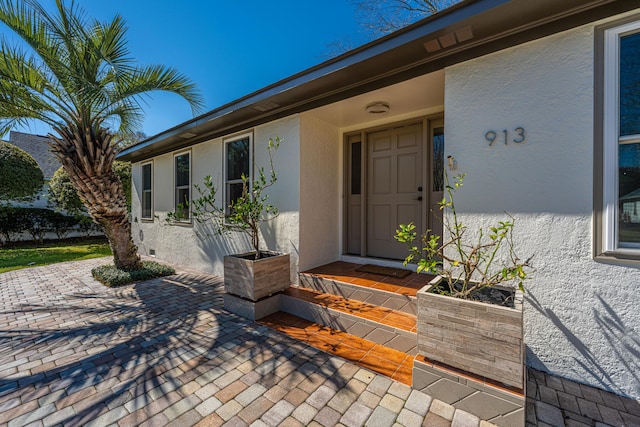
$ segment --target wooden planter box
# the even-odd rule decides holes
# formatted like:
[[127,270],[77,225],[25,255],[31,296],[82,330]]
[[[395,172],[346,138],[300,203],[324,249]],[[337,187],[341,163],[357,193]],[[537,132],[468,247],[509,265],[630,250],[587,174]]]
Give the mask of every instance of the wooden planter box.
[[417,321],[418,351],[431,360],[463,370],[521,390],[524,390],[525,366],[524,368],[525,348],[523,337],[523,294],[517,289],[515,299],[515,309],[486,303],[449,297],[429,292],[430,288],[442,280],[439,276],[418,292],[418,317]]
[[255,252],[236,255],[224,256],[224,283],[226,292],[251,301],[256,301],[286,289],[290,286],[290,254],[282,254],[268,253],[272,256],[265,257],[255,260]]

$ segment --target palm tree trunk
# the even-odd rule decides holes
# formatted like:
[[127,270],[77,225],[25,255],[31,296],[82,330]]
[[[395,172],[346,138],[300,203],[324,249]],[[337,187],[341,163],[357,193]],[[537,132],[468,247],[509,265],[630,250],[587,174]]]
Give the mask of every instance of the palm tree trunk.
[[114,258],[114,263],[117,268],[125,270],[132,270],[140,267],[140,258],[137,253],[137,248],[133,241],[131,233],[131,225],[128,219],[128,211],[122,183],[112,168],[116,153],[110,143],[112,136],[106,131],[102,129],[95,131],[88,129],[84,132],[71,134],[70,130],[56,129],[62,138],[50,137],[53,142],[51,146],[53,152],[62,164],[94,222],[100,225],[109,241]]
[[131,225],[128,219],[128,213],[122,184],[116,174],[112,172],[109,176],[94,177],[90,182],[77,177],[71,178],[92,219],[101,226],[109,242],[114,258],[114,263],[117,268],[125,270],[131,270],[140,267],[140,259],[137,253],[137,248],[133,241],[131,233]]

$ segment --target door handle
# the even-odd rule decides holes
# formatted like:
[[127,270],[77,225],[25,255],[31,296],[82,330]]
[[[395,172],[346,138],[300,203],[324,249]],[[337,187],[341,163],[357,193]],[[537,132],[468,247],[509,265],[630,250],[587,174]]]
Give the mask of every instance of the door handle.
[[422,196],[419,196],[414,200],[421,201],[423,200],[423,197]]

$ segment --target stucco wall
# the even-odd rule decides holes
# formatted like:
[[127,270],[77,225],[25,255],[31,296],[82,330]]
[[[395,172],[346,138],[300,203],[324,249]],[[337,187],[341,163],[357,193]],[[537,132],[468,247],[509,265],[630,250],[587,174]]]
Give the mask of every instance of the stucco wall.
[[[445,103],[446,154],[456,157],[459,172],[468,174],[464,185],[458,193],[457,206],[470,230],[503,219],[505,210],[516,216],[516,238],[521,258],[534,255],[533,262],[536,269],[527,287],[525,317],[526,341],[528,348],[527,363],[533,367],[635,398],[640,398],[640,299],[637,290],[640,279],[640,268],[602,264],[594,261],[592,251],[593,229],[593,183],[594,25],[589,25],[454,66],[446,70]],[[518,126],[525,129],[526,143],[513,143]],[[498,135],[491,148],[484,135],[492,129]],[[503,129],[509,132],[509,144],[504,144]]]
[[339,129],[327,123],[315,118],[310,114],[301,115],[300,171],[300,245],[299,250],[301,271],[336,260],[340,255],[340,244],[341,240],[340,229],[341,219],[339,205],[342,192],[340,185],[340,178],[342,171],[340,164],[340,154],[341,146]]
[[[153,158],[153,202],[155,218],[153,222],[140,221],[141,171],[140,162],[132,166],[132,196],[133,236],[141,254],[149,255],[153,249],[158,259],[189,266],[193,268],[223,275],[223,255],[248,251],[251,247],[245,235],[217,236],[209,227],[196,223],[189,225],[170,225],[165,220],[167,212],[173,209],[173,152]],[[274,157],[274,165],[278,174],[278,182],[268,190],[269,202],[279,207],[279,216],[262,227],[262,248],[291,253],[292,271],[292,280],[297,280],[297,264],[299,195],[299,121],[297,117],[291,117],[252,129],[254,136],[253,142],[255,163],[255,170],[263,165],[268,171],[267,141],[271,138],[280,137],[284,140]],[[210,174],[221,190],[223,177],[223,138],[218,138],[191,147],[191,170],[192,184],[202,185],[205,176]],[[197,198],[199,193],[193,188],[192,197]]]

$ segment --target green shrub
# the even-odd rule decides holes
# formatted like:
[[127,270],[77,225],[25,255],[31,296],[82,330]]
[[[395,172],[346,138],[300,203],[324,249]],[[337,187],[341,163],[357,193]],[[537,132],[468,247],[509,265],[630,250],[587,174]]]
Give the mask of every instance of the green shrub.
[[59,212],[51,211],[52,212],[49,217],[51,230],[55,233],[58,239],[62,239],[66,238],[71,231],[73,231],[76,226],[78,226],[78,219],[74,216],[67,216]]
[[6,206],[0,206],[0,235],[5,243],[9,243],[13,241],[13,239],[27,230],[29,223],[27,216],[23,215],[21,211],[25,208],[21,208]]
[[59,212],[47,209],[22,207],[0,206],[0,236],[5,243],[10,243],[22,233],[28,233],[35,242],[43,242],[46,233],[51,232],[55,233],[58,239],[64,239],[71,232],[75,230],[82,232],[88,237],[92,231],[100,230],[88,217],[80,215],[76,216],[67,216]]
[[61,166],[54,174],[49,183],[49,204],[56,208],[64,210],[70,213],[77,214],[86,211],[82,202],[78,196],[75,188],[71,182],[71,179]]
[[43,173],[40,167],[32,156],[25,151],[12,144],[0,141],[0,200],[30,200],[39,192],[43,184]]
[[152,261],[142,261],[142,268],[134,270],[128,271],[118,269],[113,265],[100,266],[92,269],[91,273],[94,278],[108,287],[117,287],[129,284],[138,281],[148,280],[154,278],[175,274],[175,270],[171,267]]
[[22,213],[27,219],[27,226],[25,231],[31,236],[34,241],[41,242],[44,240],[44,235],[48,232],[52,230],[51,223],[48,213],[54,211],[44,210],[46,209],[33,208],[35,209],[21,209]]

